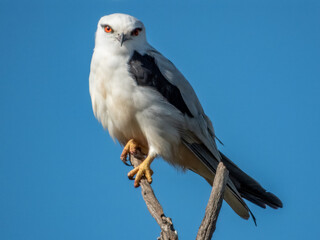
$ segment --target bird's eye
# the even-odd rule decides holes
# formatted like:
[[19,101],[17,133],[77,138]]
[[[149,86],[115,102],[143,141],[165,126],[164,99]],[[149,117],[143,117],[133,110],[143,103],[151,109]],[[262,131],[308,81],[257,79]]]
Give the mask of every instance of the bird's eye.
[[113,30],[109,25],[106,25],[105,27],[104,25],[104,29],[106,33],[112,33],[113,31]]
[[137,28],[135,29],[131,32],[132,37],[133,36],[138,36],[141,30],[142,32],[142,29],[141,28]]

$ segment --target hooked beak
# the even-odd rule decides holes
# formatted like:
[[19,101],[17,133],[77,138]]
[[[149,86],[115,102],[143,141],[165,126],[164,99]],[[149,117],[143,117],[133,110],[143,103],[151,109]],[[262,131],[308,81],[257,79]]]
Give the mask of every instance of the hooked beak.
[[121,47],[125,41],[129,39],[130,38],[126,38],[128,37],[123,33],[122,34],[118,36],[118,40],[119,40]]

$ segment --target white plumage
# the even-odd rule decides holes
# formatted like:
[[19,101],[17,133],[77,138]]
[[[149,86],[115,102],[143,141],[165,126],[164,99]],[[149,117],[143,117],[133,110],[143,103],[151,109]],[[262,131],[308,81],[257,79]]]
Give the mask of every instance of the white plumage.
[[248,219],[250,211],[240,196],[245,197],[261,206],[267,204],[275,208],[281,205],[279,199],[265,201],[260,195],[258,200],[245,192],[240,194],[236,188],[244,187],[246,181],[259,191],[269,195],[258,183],[240,170],[245,179],[240,179],[237,183],[237,176],[232,179],[233,169],[238,172],[237,166],[219,152],[216,145],[213,127],[210,120],[205,114],[197,97],[190,84],[171,62],[154,49],[147,41],[145,28],[142,22],[131,16],[124,14],[113,14],[100,18],[97,28],[94,53],[92,58],[89,82],[93,110],[96,117],[109,132],[112,138],[117,139],[122,145],[126,145],[132,138],[142,147],[147,150],[146,154],[152,159],[159,156],[171,164],[186,169],[192,170],[205,178],[211,184],[218,161],[225,160],[231,175],[225,195],[225,199],[234,210],[242,217]]

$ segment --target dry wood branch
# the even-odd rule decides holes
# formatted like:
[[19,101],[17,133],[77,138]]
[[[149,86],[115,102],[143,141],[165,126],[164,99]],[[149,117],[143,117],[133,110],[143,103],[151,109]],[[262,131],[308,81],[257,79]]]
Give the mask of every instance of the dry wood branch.
[[215,231],[217,219],[221,208],[225,189],[228,178],[229,171],[225,167],[221,161],[218,166],[214,180],[212,189],[208,203],[206,208],[205,215],[199,228],[196,240],[210,240],[212,237],[214,231]]
[[[196,240],[210,240],[215,230],[218,217],[222,204],[225,189],[228,178],[229,172],[221,161],[218,166],[214,180],[212,189],[208,203],[206,208],[205,215],[199,228]],[[177,231],[174,229],[173,224],[170,218],[165,216],[162,207],[156,197],[150,185],[144,177],[140,182],[141,190],[143,198],[146,203],[148,209],[151,214],[155,219],[159,225],[161,229],[160,238],[159,236],[158,240],[178,240]],[[130,155],[130,160],[133,166],[138,167],[144,157],[141,153],[139,153],[135,155]]]
[[[144,200],[146,203],[148,209],[151,214],[155,219],[159,225],[161,229],[160,238],[159,236],[158,240],[178,240],[178,238],[177,231],[174,229],[173,224],[170,218],[165,216],[162,207],[156,197],[150,185],[147,181],[147,180],[143,178],[140,182],[141,190],[142,195]],[[133,166],[136,167],[142,162],[143,156],[139,154],[134,155],[136,156],[130,155],[130,160]]]

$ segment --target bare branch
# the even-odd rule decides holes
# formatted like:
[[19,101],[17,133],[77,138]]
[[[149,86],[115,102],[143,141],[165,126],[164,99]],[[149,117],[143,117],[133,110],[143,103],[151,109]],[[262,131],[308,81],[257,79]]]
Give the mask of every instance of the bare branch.
[[197,235],[196,240],[210,240],[216,228],[216,224],[223,200],[224,192],[228,178],[229,172],[221,161],[218,166],[214,180],[212,189],[208,203],[206,208],[205,215],[199,228],[198,234]]
[[[145,178],[144,178],[140,181],[141,191],[142,195],[145,202],[150,213],[155,219],[159,225],[161,229],[160,238],[159,236],[158,240],[178,240],[178,238],[177,231],[174,229],[172,221],[169,217],[166,217],[161,206],[154,193],[152,188]],[[142,162],[143,156],[140,154],[136,154],[134,157],[131,153],[130,158],[130,160],[133,166],[136,167]]]

